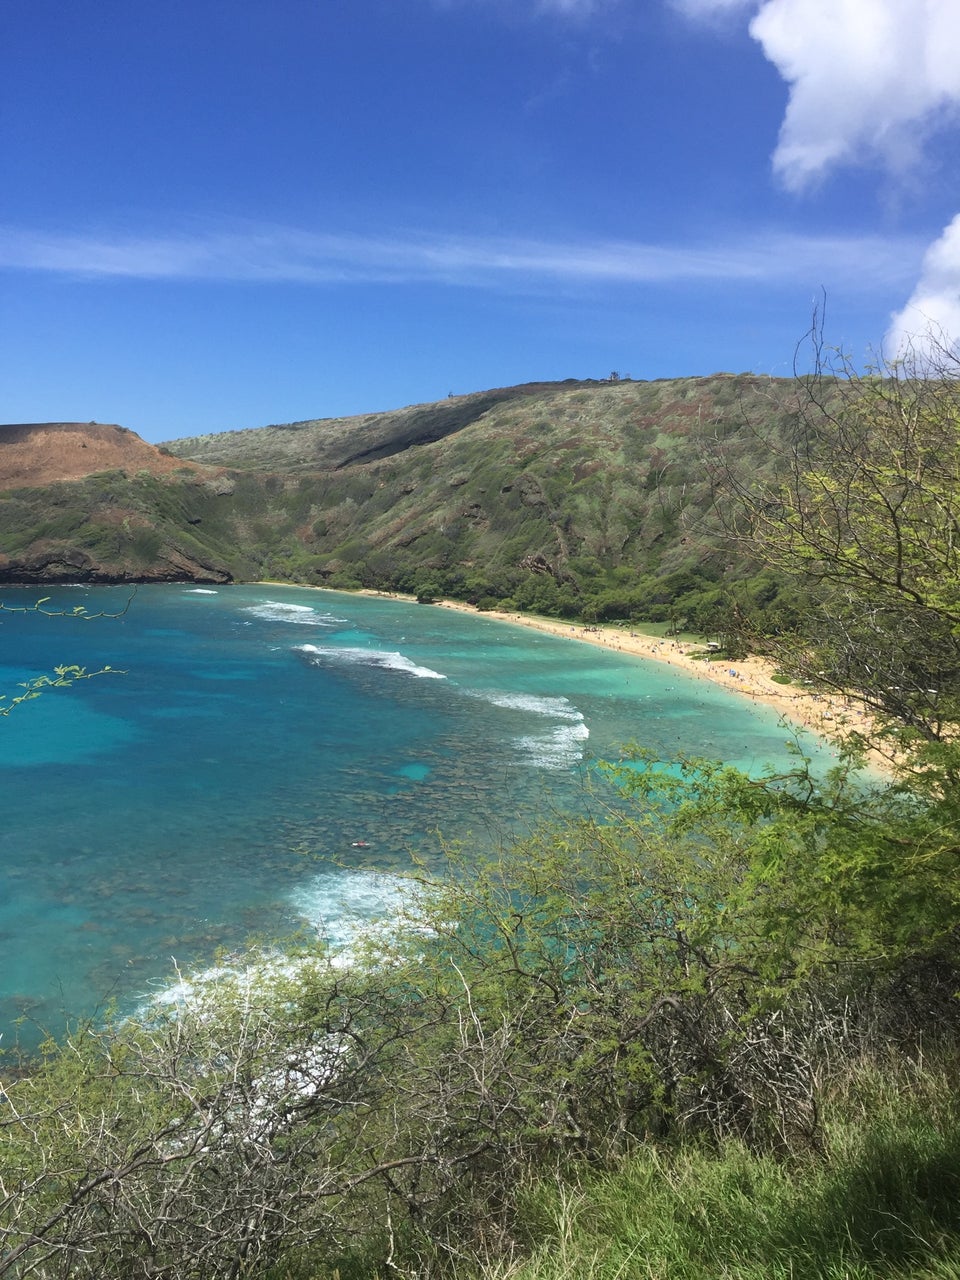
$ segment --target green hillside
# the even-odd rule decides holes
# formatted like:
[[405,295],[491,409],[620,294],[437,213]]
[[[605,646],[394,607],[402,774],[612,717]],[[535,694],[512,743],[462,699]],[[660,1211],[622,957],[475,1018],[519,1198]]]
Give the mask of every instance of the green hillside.
[[714,493],[706,459],[720,441],[728,464],[753,475],[768,465],[769,447],[757,444],[756,428],[780,434],[791,430],[793,386],[788,383],[724,376],[651,382],[535,384],[355,419],[318,421],[174,442],[167,447],[181,458],[238,470],[236,493],[217,513],[266,575],[347,587],[363,586],[510,604],[551,613],[605,616],[659,616],[681,596],[715,590],[728,565],[711,520]]
[[0,491],[0,581],[14,582],[135,581],[174,581],[187,580],[225,582],[250,575],[255,565],[232,540],[227,525],[215,518],[219,492],[233,488],[232,484],[203,479],[190,472],[183,476],[159,477],[144,470],[131,475],[124,470],[110,470],[76,480]]
[[[732,560],[716,536],[709,457],[722,453],[725,466],[752,477],[770,468],[769,437],[781,438],[794,430],[794,384],[748,375],[673,380],[534,383],[354,418],[320,420],[172,441],[162,451],[202,466],[161,475],[120,470],[0,495],[0,576],[9,581],[98,578],[104,580],[193,578],[220,581],[266,577],[322,585],[400,590],[428,597],[443,594],[488,606],[499,603],[564,616],[681,619],[702,625],[725,604],[721,585],[748,572],[750,567]],[[764,579],[756,589],[769,607],[778,590]]]

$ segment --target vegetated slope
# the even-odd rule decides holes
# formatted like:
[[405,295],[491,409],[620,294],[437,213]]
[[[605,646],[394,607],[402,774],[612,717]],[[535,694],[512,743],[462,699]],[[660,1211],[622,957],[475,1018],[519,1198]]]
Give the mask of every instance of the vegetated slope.
[[[757,441],[756,428],[782,436],[796,427],[794,384],[741,375],[642,382],[626,381],[529,384],[356,419],[318,421],[170,442],[170,450],[187,459],[246,469],[252,481],[257,466],[272,466],[270,502],[256,517],[264,573],[338,586],[389,588],[573,614],[599,610],[602,616],[648,616],[687,595],[717,597],[730,558],[712,528],[713,487],[704,456],[721,448],[725,463],[750,476],[770,465],[769,448]],[[238,513],[238,542],[251,547],[250,516]]]
[[93,423],[47,423],[0,426],[0,581],[231,580],[239,561],[231,544],[213,545],[198,531],[204,505],[231,484],[207,468],[187,463],[150,444],[123,427]]
[[[148,534],[175,530],[219,557],[218,566],[233,577],[267,576],[333,586],[396,589],[428,596],[443,592],[479,603],[507,602],[552,613],[603,616],[665,616],[664,609],[716,608],[731,572],[739,573],[712,527],[713,483],[704,457],[720,449],[726,465],[750,476],[770,465],[770,447],[757,441],[756,428],[780,436],[795,429],[794,384],[744,375],[642,382],[535,383],[350,419],[322,420],[174,441],[164,447],[192,471],[159,478],[114,474],[113,503],[122,509],[121,489],[135,514],[128,529],[139,550],[126,564],[146,576],[155,575]],[[6,554],[34,546],[42,533],[22,518],[13,523],[0,506]],[[85,549],[104,540],[102,518],[86,531],[80,523],[59,532]],[[125,526],[113,520],[114,560],[123,556]],[[81,485],[96,488],[105,482],[88,477]]]
[[411,447],[435,443],[473,424],[498,405],[553,393],[560,387],[598,385],[570,380],[564,384],[535,383],[451,397],[439,402],[416,405],[393,411],[332,419],[320,419],[179,439],[165,445],[180,457],[210,464],[261,471],[298,471],[335,470],[396,455]]

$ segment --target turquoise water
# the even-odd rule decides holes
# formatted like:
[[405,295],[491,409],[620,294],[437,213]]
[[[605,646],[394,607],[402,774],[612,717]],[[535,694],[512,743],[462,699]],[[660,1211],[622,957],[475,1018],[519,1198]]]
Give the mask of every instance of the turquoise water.
[[[550,807],[570,808],[591,760],[613,757],[629,739],[660,753],[695,752],[755,770],[784,758],[787,734],[774,713],[670,668],[476,616],[378,598],[271,586],[204,589],[170,586],[140,588],[123,617],[89,621],[0,612],[0,692],[64,662],[123,670],[43,694],[0,721],[0,760],[5,819],[0,830],[0,1031],[9,1045],[18,1014],[30,1015],[19,1036],[28,1043],[39,1025],[57,1030],[65,1017],[90,1014],[108,997],[128,1005],[172,982],[173,966],[208,966],[217,952],[305,928],[341,943],[349,937],[354,914],[376,912],[398,891],[393,875],[411,866],[411,853],[436,857],[439,833],[486,846]],[[119,610],[131,594],[125,587],[53,590],[47,609]],[[35,603],[37,590],[4,590],[5,605]]]

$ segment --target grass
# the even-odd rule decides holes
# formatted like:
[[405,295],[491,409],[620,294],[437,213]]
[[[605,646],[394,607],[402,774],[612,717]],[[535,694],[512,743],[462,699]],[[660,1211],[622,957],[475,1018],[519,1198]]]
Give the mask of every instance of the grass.
[[717,1149],[691,1145],[668,1153],[645,1147],[616,1171],[560,1186],[540,1186],[529,1193],[526,1214],[531,1235],[541,1239],[531,1258],[484,1271],[486,1280],[791,1280],[960,1280],[960,1111],[955,1070],[921,1074],[910,1081],[899,1067],[887,1072],[864,1068],[841,1098],[834,1099],[827,1125],[827,1151],[787,1161],[753,1153],[733,1141]]
[[514,1252],[471,1263],[461,1256],[451,1269],[422,1256],[383,1265],[382,1243],[357,1241],[335,1261],[311,1265],[310,1250],[262,1276],[262,1280],[378,1280],[393,1275],[410,1280],[455,1276],[457,1280],[960,1280],[960,1062],[954,1057],[934,1068],[897,1060],[860,1067],[825,1102],[823,1149],[782,1157],[754,1152],[737,1141],[639,1147],[629,1159],[610,1171],[571,1170],[564,1181],[534,1182],[521,1194]]

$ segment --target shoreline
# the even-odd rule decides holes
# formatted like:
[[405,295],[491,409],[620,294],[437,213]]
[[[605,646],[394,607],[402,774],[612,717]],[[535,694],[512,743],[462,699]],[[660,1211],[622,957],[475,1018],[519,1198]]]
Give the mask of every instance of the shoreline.
[[[575,640],[674,667],[697,679],[704,679],[779,712],[784,719],[839,746],[848,732],[870,729],[870,714],[840,694],[809,691],[774,681],[775,665],[769,660],[754,654],[735,662],[710,660],[702,642],[648,635],[616,626],[589,625],[500,610],[479,610],[467,603],[443,599],[424,607],[439,607],[512,624],[565,639]],[[873,749],[865,754],[870,766],[889,774],[894,767],[889,757]],[[415,602],[411,595],[362,589],[358,594]]]
[[[698,680],[706,680],[775,710],[787,721],[840,747],[850,731],[869,731],[872,722],[868,712],[840,694],[802,689],[773,679],[776,669],[770,660],[754,654],[732,663],[728,660],[711,661],[703,642],[655,636],[629,630],[627,626],[593,625],[565,622],[540,616],[502,610],[480,610],[465,602],[443,599],[423,607],[444,608],[549,634],[561,639],[574,640],[673,667]],[[875,748],[864,755],[869,766],[888,775],[895,770],[895,761]],[[416,603],[416,597],[404,593],[367,589],[342,593]],[[296,584],[265,582],[259,585],[292,586]],[[307,589],[331,590],[312,586]]]

